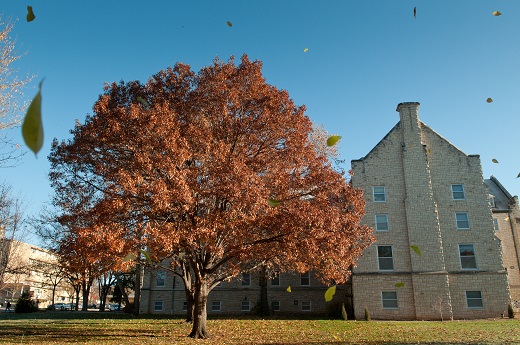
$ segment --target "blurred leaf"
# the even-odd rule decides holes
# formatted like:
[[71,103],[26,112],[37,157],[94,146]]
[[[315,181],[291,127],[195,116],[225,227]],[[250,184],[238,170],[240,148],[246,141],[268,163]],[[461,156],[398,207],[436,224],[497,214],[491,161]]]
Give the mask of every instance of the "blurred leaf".
[[517,176],[518,179],[520,176],[520,172]]
[[419,247],[414,245],[411,245],[410,248],[419,256],[421,256],[421,252]]
[[405,286],[405,283],[401,282],[397,283],[393,285],[397,288],[400,288]]
[[286,290],[287,292],[291,292],[291,288],[289,285]]
[[413,10],[414,16],[415,19],[416,17],[416,7],[414,7],[414,12]]
[[336,291],[336,285],[333,285],[326,290],[325,295],[325,301],[328,302],[332,300],[334,295],[335,295]]
[[310,49],[306,48],[305,47],[304,52],[308,52],[308,50]]
[[494,11],[493,14],[495,16],[499,16],[503,14],[499,11]]
[[30,22],[34,20],[35,18],[35,16],[33,12],[32,6],[27,6],[28,14],[27,12],[26,18],[27,22]]
[[230,27],[232,27],[232,23],[229,21],[227,21],[227,25]]
[[509,219],[508,215],[506,218],[503,219],[506,221],[510,220]]
[[492,98],[487,98],[486,102],[489,103],[493,102]]
[[149,253],[147,251],[140,249],[140,251],[145,257],[149,264],[152,264],[151,258]]
[[123,263],[125,262],[134,261],[137,257],[132,253],[130,253],[126,255],[123,259]]
[[498,164],[499,163],[497,159],[493,158],[492,161],[494,163]]
[[430,154],[431,153],[430,149],[427,149],[427,154]]
[[331,135],[327,140],[327,146],[334,146],[342,137],[343,136],[335,135]]
[[39,151],[43,145],[43,128],[41,118],[41,99],[42,101],[41,92],[42,80],[39,84],[39,89],[36,95],[33,99],[26,113],[24,121],[22,125],[22,135],[26,144],[36,155]]
[[268,202],[269,206],[274,207],[276,207],[280,205],[280,201],[278,200],[272,199],[268,199]]
[[141,97],[137,97],[137,101],[141,103],[143,106],[148,107],[149,107],[149,103],[144,99]]

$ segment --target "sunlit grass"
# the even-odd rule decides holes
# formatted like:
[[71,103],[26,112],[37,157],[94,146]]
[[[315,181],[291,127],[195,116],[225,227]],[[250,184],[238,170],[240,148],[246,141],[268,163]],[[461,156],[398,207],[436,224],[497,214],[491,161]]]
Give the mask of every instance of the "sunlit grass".
[[431,322],[380,321],[301,320],[289,319],[208,319],[208,327],[212,335],[211,339],[204,341],[197,341],[186,337],[191,327],[180,319],[158,318],[133,318],[123,314],[95,313],[66,313],[43,313],[23,315],[9,314],[0,314],[0,344],[89,344],[93,345],[110,344],[282,344],[514,344],[520,344],[520,321],[507,319],[493,320]]

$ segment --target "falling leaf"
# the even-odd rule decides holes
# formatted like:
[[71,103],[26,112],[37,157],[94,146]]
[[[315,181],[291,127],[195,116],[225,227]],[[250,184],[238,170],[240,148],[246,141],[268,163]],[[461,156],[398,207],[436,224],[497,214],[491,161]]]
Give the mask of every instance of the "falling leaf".
[[149,103],[144,99],[141,97],[137,97],[137,101],[139,102],[146,107],[149,107]]
[[508,221],[509,219],[509,217],[504,218],[505,221]]
[[308,50],[310,49],[306,48],[305,47],[304,52],[308,52]]
[[427,154],[430,154],[431,153],[430,149],[427,149]]
[[332,300],[334,295],[336,292],[336,285],[333,285],[326,290],[325,295],[325,301],[328,302]]
[[502,13],[499,11],[494,11],[493,14],[495,16],[500,16]]
[[229,21],[227,21],[227,25],[230,27],[232,27],[232,23]]
[[32,101],[26,113],[24,121],[22,125],[22,133],[24,140],[26,144],[36,155],[43,145],[43,128],[41,118],[41,99],[42,101],[41,92],[42,80],[39,84],[39,88],[38,92]]
[[494,163],[498,164],[499,163],[497,159],[493,158],[492,161]]
[[489,103],[493,102],[492,98],[487,98],[486,102]]
[[518,179],[520,176],[520,172],[517,176]]
[[144,255],[150,265],[152,263],[150,255],[147,251],[141,249],[140,252]]
[[397,288],[400,288],[405,286],[405,283],[401,282],[397,283],[393,285]]
[[411,245],[410,248],[415,251],[415,253],[419,256],[421,256],[421,252],[419,247],[414,245]]
[[125,262],[134,261],[137,257],[132,253],[130,253],[126,255],[123,259],[123,263]]
[[416,17],[416,7],[414,7],[414,12],[413,10],[414,16],[415,19]]
[[291,288],[289,285],[286,290],[287,292],[291,292]]
[[279,200],[272,199],[268,199],[268,202],[269,206],[274,207],[279,206],[280,202]]
[[32,9],[32,6],[27,6],[28,14],[27,12],[26,18],[27,22],[30,22],[34,20],[35,18],[35,16]]
[[327,146],[334,146],[342,137],[343,136],[335,135],[331,135],[327,140]]

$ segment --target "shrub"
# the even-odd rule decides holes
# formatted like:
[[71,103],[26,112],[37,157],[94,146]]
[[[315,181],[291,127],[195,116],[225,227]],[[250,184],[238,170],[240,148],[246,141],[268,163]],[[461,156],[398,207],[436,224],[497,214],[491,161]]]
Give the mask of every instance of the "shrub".
[[370,314],[368,308],[365,307],[364,314],[364,320],[366,321],[370,321],[371,319]]
[[514,312],[513,305],[510,303],[508,306],[508,317],[510,318],[514,318]]
[[341,308],[341,318],[346,321],[347,319],[348,321],[347,311],[346,313],[345,305],[346,304],[342,303]]
[[18,313],[29,313],[37,311],[38,309],[35,302],[32,299],[28,291],[24,291],[21,295],[16,304],[15,308],[15,312]]

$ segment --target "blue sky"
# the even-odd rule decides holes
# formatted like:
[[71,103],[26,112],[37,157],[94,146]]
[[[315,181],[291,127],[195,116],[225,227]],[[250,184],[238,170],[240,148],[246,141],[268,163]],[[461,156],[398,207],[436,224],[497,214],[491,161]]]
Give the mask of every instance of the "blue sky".
[[[151,75],[178,62],[189,63],[195,71],[208,64],[217,56],[223,60],[246,53],[251,59],[263,61],[263,73],[268,83],[287,90],[296,103],[307,105],[307,115],[318,124],[324,124],[329,133],[342,135],[340,153],[349,169],[350,161],[366,155],[398,121],[397,103],[418,100],[420,119],[467,154],[480,154],[485,178],[495,175],[514,196],[520,194],[518,143],[520,98],[520,1],[437,0],[433,1],[266,0],[176,1],[33,1],[29,4],[15,0],[3,0],[0,11],[3,20],[18,19],[12,33],[21,52],[27,52],[16,65],[20,73],[36,74],[36,79],[25,92],[28,100],[36,94],[38,82],[44,78],[42,108],[45,136],[44,146],[37,158],[29,151],[18,168],[0,169],[1,176],[29,201],[28,214],[36,214],[52,193],[47,178],[49,167],[47,159],[52,138],[67,139],[76,118],[82,122],[101,93],[105,82],[136,80],[146,81]],[[33,7],[36,19],[28,24],[25,20],[28,4]],[[9,134],[21,143],[20,128]],[[491,14],[497,10],[503,13],[499,18]],[[485,103],[488,96],[494,99],[494,103]],[[417,7],[417,19],[413,15],[413,7]],[[491,163],[494,157],[500,164]]]

